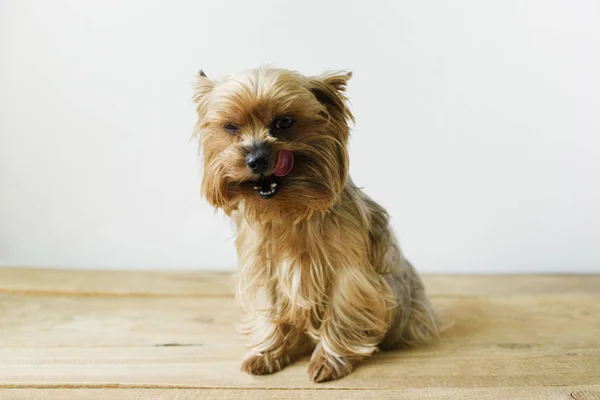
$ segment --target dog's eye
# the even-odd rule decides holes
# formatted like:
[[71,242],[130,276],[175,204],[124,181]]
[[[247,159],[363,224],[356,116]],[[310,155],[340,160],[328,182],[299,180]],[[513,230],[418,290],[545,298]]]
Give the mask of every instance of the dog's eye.
[[286,117],[279,119],[275,121],[275,128],[279,130],[282,130],[290,128],[293,125],[294,121],[293,119]]
[[229,133],[233,134],[238,132],[239,130],[239,126],[233,123],[227,123],[223,125],[223,128]]

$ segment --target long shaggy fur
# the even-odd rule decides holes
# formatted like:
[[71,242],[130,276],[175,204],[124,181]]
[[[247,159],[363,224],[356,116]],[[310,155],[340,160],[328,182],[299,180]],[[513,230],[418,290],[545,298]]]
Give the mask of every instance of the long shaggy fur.
[[[203,163],[202,193],[213,206],[223,209],[235,222],[238,233],[236,244],[239,261],[237,298],[244,312],[243,332],[248,338],[250,353],[242,366],[243,371],[256,374],[274,373],[288,365],[296,354],[312,344],[314,349],[309,367],[309,377],[317,382],[341,378],[351,372],[355,362],[381,348],[413,346],[430,341],[438,335],[438,324],[420,279],[412,266],[403,256],[392,231],[385,210],[358,189],[348,176],[348,155],[349,123],[353,121],[344,93],[350,73],[336,72],[316,77],[306,77],[292,71],[269,68],[258,68],[217,81],[209,80],[202,72],[197,79],[194,96],[199,117],[197,126]],[[277,151],[291,150],[296,161],[292,172],[283,178],[277,196],[267,200],[259,198],[252,186],[256,178],[244,164],[249,147],[258,142],[268,143],[271,150],[270,169],[274,165]],[[283,134],[274,135],[271,129],[274,117],[289,116],[294,118],[294,126]],[[232,122],[241,129],[234,136],[222,128]]]

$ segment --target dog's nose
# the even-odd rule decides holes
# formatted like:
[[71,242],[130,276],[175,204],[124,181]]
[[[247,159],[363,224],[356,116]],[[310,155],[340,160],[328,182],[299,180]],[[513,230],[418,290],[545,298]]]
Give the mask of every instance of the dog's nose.
[[259,145],[255,145],[252,149],[248,154],[246,158],[246,163],[249,169],[254,173],[263,173],[268,169],[269,165],[268,149],[267,149],[266,145],[261,144]]

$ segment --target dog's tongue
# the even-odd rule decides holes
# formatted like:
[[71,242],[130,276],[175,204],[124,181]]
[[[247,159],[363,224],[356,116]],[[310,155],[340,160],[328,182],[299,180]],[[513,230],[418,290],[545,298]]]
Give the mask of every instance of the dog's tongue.
[[294,157],[292,152],[288,150],[282,150],[278,152],[277,158],[277,162],[273,174],[276,176],[281,177],[285,176],[290,173],[293,167],[294,163]]

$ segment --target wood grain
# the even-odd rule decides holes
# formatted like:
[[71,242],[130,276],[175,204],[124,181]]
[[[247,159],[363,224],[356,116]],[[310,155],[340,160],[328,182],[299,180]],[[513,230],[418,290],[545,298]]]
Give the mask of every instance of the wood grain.
[[481,400],[509,399],[514,400],[600,400],[600,385],[595,385],[583,390],[573,387],[558,387],[546,388],[540,387],[468,389],[398,389],[373,391],[369,390],[344,390],[334,389],[318,390],[314,389],[304,390],[288,390],[208,389],[149,389],[131,388],[109,389],[100,388],[96,389],[84,388],[58,389],[8,389],[0,391],[0,395],[4,395],[7,399],[18,400],[61,400],[68,399],[91,400],[113,399],[144,400],[160,400],[175,399],[182,400],[213,399],[231,399],[260,400],[283,399],[327,400],[338,398],[344,399],[355,398],[361,399],[430,400],[464,399]]
[[354,374],[340,381],[317,385],[309,382],[306,373],[307,357],[272,377],[255,377],[238,372],[244,349],[235,330],[238,316],[232,293],[232,280],[228,274],[209,273],[34,270],[12,268],[0,270],[0,399],[117,398],[143,399],[198,398],[306,398],[400,398],[438,399],[447,398],[497,399],[600,399],[600,276],[426,276],[425,280],[434,301],[454,323],[438,343],[424,348],[381,353],[361,365]]

